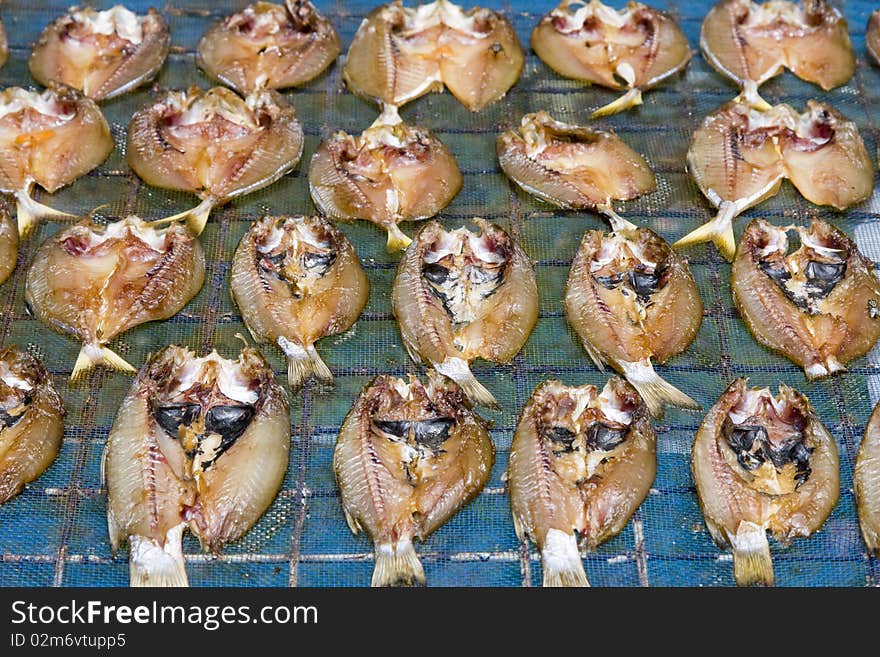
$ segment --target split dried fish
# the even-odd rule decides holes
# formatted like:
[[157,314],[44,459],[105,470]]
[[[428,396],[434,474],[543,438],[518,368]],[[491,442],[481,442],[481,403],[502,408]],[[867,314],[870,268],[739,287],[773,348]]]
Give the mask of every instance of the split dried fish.
[[[853,241],[831,224],[816,218],[808,228],[796,225],[776,227],[760,219],[751,222],[744,231],[731,272],[731,285],[734,301],[748,328],[761,344],[783,354],[803,368],[808,379],[820,378],[846,369],[845,364],[867,353],[880,337],[880,284],[874,272],[873,263],[862,255]],[[797,232],[801,246],[790,253],[788,232]]]
[[51,194],[100,165],[114,149],[114,142],[108,125],[96,103],[69,87],[50,85],[48,89],[40,93],[12,86],[0,92],[0,191],[16,195],[17,203],[17,216],[19,232],[23,236],[27,235],[41,216],[73,217],[37,202],[31,196],[34,185],[38,184]]
[[400,0],[373,9],[360,25],[346,57],[344,77],[352,92],[381,104],[400,106],[431,91],[440,91],[445,86],[470,111],[477,111],[498,100],[518,81],[524,65],[525,56],[512,25],[501,13],[475,6],[467,11],[447,0],[441,0],[411,8],[404,7]]
[[726,259],[732,260],[736,248],[733,232],[733,221],[739,214],[776,194],[784,177],[788,179],[806,199],[817,205],[826,205],[843,210],[870,197],[874,183],[874,167],[856,125],[827,104],[810,100],[804,113],[799,113],[786,104],[777,105],[764,112],[743,103],[731,101],[706,118],[693,136],[687,158],[689,171],[703,193],[719,211],[715,218],[676,242],[674,246],[679,247],[712,240]]
[[494,462],[495,451],[484,420],[474,413],[459,386],[429,370],[427,386],[412,376],[409,381],[385,375],[376,377],[358,396],[341,427],[334,450],[333,465],[347,522],[354,534],[364,529],[374,542],[375,558],[372,586],[409,586],[425,584],[424,572],[413,545],[414,539],[423,540],[441,526],[481,491],[488,479]]
[[2,20],[0,20],[0,69],[5,64],[8,58],[8,44],[6,32]]
[[868,549],[876,555],[880,557],[880,403],[875,408],[867,425],[858,451],[853,480],[862,534]]
[[397,320],[407,352],[416,363],[421,362],[455,381],[473,402],[498,409],[496,398],[474,377],[469,364],[478,357],[494,362],[506,363],[518,353],[528,338],[538,318],[538,294],[533,266],[526,253],[504,230],[479,218],[473,218],[481,232],[475,233],[464,227],[449,232],[434,220],[421,230],[400,261],[392,291],[392,310]]
[[39,477],[56,458],[62,441],[64,409],[62,400],[54,388],[50,375],[37,359],[13,346],[0,347],[0,503],[4,503],[19,493],[25,485]]
[[89,7],[75,7],[48,25],[41,35],[29,59],[29,70],[37,81],[46,86],[52,83],[64,84],[80,91],[86,96],[98,101],[109,99],[132,90],[155,77],[166,59],[170,45],[169,25],[153,7],[145,15],[138,15],[119,4],[105,11],[98,11]]
[[215,352],[200,358],[187,349],[172,345],[159,351],[141,368],[112,425],[105,450],[102,471],[108,492],[107,524],[114,552],[127,541],[130,547],[130,586],[188,586],[181,546],[182,533],[188,528],[199,538],[203,548],[217,554],[225,544],[244,536],[274,500],[287,469],[290,440],[289,407],[286,392],[274,379],[270,365],[256,349],[246,347],[235,361],[223,358]]
[[319,146],[312,158],[309,173],[309,184],[312,198],[319,211],[332,218],[342,220],[365,219],[387,230],[389,251],[405,249],[412,241],[400,230],[398,223],[434,217],[449,204],[461,188],[463,179],[454,156],[428,129],[406,125],[394,109],[385,111],[370,127],[356,138],[340,130]]
[[314,343],[322,337],[345,332],[356,322],[368,300],[370,286],[354,248],[344,235],[322,217],[267,217],[253,225],[241,240],[233,260],[230,283],[233,298],[241,311],[244,320],[255,340],[273,342],[281,348],[288,360],[288,384],[296,390],[311,374],[325,382],[332,382],[332,374],[315,349]]
[[685,35],[669,15],[639,2],[630,1],[624,9],[617,10],[597,0],[563,0],[558,6],[543,17],[532,33],[531,42],[533,50],[550,68],[565,77],[614,89],[627,89],[623,96],[593,112],[591,117],[595,118],[620,112],[642,103],[642,91],[654,86],[686,68],[692,54]]
[[321,14],[309,0],[286,0],[283,4],[256,2],[217,23],[200,40],[198,48],[198,64],[210,74],[241,93],[251,93],[259,89],[281,89],[303,85],[321,74],[340,55],[341,47],[339,36],[331,22]]
[[662,416],[664,403],[692,409],[700,408],[698,403],[656,374],[652,361],[662,363],[685,350],[695,338],[702,321],[703,307],[699,292],[686,260],[679,255],[655,232],[618,219],[611,222],[615,230],[608,234],[595,230],[585,232],[573,261],[566,286],[564,304],[566,317],[580,338],[588,354],[601,371],[608,362],[636,388],[655,417]]
[[105,225],[97,225],[87,219],[50,237],[37,251],[27,275],[25,293],[28,306],[40,321],[57,331],[73,336],[83,343],[71,376],[72,381],[78,380],[96,365],[102,364],[117,370],[134,373],[135,369],[105,345],[125,331],[144,322],[166,319],[180,311],[199,291],[204,281],[205,262],[201,243],[183,226],[178,223],[161,230],[133,215],[126,219]]
[[866,46],[868,51],[874,62],[880,65],[880,9],[871,14],[866,29]]
[[758,4],[747,0],[721,0],[708,13],[701,27],[700,46],[707,60],[718,72],[736,82],[743,89],[743,97],[756,106],[765,109],[770,108],[758,95],[758,87],[787,68],[797,77],[820,86],[826,91],[846,83],[853,75],[856,62],[845,21],[841,13],[825,0],[805,0],[799,4],[785,0],[772,0]]
[[768,388],[747,388],[747,379],[739,378],[732,382],[706,416],[697,432],[692,451],[692,470],[705,521],[712,537],[719,546],[732,548],[735,580],[739,586],[754,584],[774,585],[774,574],[766,533],[768,529],[776,539],[786,545],[799,536],[805,537],[819,530],[837,502],[840,488],[837,445],[817,416],[806,397],[782,383],[775,398]]
[[267,186],[294,168],[301,157],[303,146],[303,131],[293,107],[278,92],[261,90],[243,99],[231,90],[219,87],[204,91],[195,86],[185,91],[171,91],[159,100],[137,112],[132,119],[128,131],[127,160],[134,172],[149,184],[162,188],[192,192],[203,200],[197,207],[162,221],[171,221],[186,218],[196,236],[202,232],[213,207],[234,198]]
[[0,202],[0,284],[6,281],[15,269],[17,262],[19,242],[19,237],[18,232],[11,215],[8,210],[5,202]]
[[503,133],[497,138],[496,149],[501,167],[510,178],[526,191],[551,204],[570,209],[594,209],[613,216],[611,205],[613,200],[629,200],[654,191],[656,187],[656,179],[647,162],[613,133],[555,121],[546,111],[523,115],[520,127]]
[[536,388],[523,410],[513,438],[508,465],[508,482],[514,525],[519,540],[530,539],[539,547],[542,557],[544,586],[589,586],[579,552],[579,545],[592,549],[620,532],[647,495],[656,474],[656,438],[647,408],[636,390],[623,380],[613,376],[601,391],[591,385],[569,387],[556,380],[545,381]]

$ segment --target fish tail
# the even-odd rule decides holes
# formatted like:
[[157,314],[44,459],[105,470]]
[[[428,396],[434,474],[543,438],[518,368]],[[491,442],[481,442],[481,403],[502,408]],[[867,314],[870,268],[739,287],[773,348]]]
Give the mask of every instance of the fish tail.
[[183,558],[181,541],[184,524],[180,524],[169,531],[164,542],[164,546],[160,546],[156,540],[138,536],[130,536],[130,587],[185,587],[189,586]]
[[733,260],[736,250],[735,240],[733,230],[733,220],[737,207],[733,204],[725,202],[720,205],[719,211],[715,218],[691,232],[673,244],[676,249],[708,241],[712,241],[725,259],[729,261]]
[[210,198],[206,198],[195,207],[182,212],[149,222],[146,224],[152,227],[160,226],[170,224],[185,219],[189,230],[196,236],[200,235],[203,231],[207,223],[214,204],[214,200]]
[[66,212],[60,211],[38,202],[30,196],[29,188],[16,192],[17,208],[17,223],[20,237],[24,238],[28,236],[35,226],[39,218],[50,216],[68,218],[76,216]]
[[402,539],[395,545],[388,543],[377,545],[375,549],[375,568],[372,576],[371,587],[409,587],[425,585],[425,578],[422,566],[411,541],[407,539]]
[[641,89],[633,88],[628,90],[625,94],[613,101],[595,110],[590,116],[591,120],[615,114],[629,109],[635,106],[641,105],[643,102]]
[[652,415],[656,418],[661,418],[663,414],[663,405],[668,404],[684,408],[697,410],[701,408],[699,403],[660,377],[654,369],[650,361],[646,360],[632,363],[621,363],[624,375],[642,397]]
[[765,111],[769,110],[773,107],[759,95],[757,83],[752,80],[744,81],[742,91],[734,100],[734,102],[742,103],[746,103],[758,111]]
[[543,587],[590,587],[583,567],[575,535],[555,529],[549,529],[542,549]]
[[479,405],[496,410],[500,410],[500,405],[490,391],[483,386],[472,373],[467,362],[463,359],[455,357],[448,357],[440,364],[434,366],[437,371],[456,382],[462,389],[470,400]]
[[313,375],[319,380],[325,383],[332,383],[334,377],[328,366],[324,362],[313,345],[303,346],[282,336],[277,339],[278,344],[285,353],[288,360],[288,382],[290,387],[295,390],[302,386],[309,377]]
[[391,252],[404,250],[412,243],[412,239],[402,232],[402,231],[396,223],[391,223],[386,227],[387,233],[387,251]]
[[612,231],[616,232],[632,230],[636,230],[638,226],[620,216],[610,205],[597,208],[600,212],[608,218]]
[[774,572],[765,528],[752,522],[742,521],[737,528],[737,532],[732,541],[735,580],[738,586],[746,586],[757,584],[768,586],[774,586]]
[[813,380],[829,376],[838,372],[844,372],[848,369],[833,355],[827,357],[824,363],[820,362],[813,363],[805,367],[805,374],[808,380]]
[[75,383],[82,379],[89,371],[99,364],[103,364],[117,371],[133,374],[138,370],[117,354],[107,347],[93,344],[84,344],[79,353],[71,375],[71,382]]

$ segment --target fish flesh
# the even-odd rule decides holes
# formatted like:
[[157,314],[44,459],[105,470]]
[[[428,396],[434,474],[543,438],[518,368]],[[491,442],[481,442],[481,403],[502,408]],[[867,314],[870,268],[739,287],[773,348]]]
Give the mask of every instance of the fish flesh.
[[71,381],[77,381],[99,363],[120,371],[134,373],[136,369],[105,345],[126,330],[145,322],[166,319],[177,313],[198,293],[204,283],[205,265],[204,252],[198,239],[180,224],[159,228],[133,215],[103,226],[87,219],[50,237],[37,250],[27,276],[25,294],[29,308],[38,319],[54,330],[73,336],[83,343],[71,376]]
[[191,192],[203,199],[197,207],[162,220],[168,222],[186,218],[191,230],[197,235],[201,234],[213,207],[234,198],[262,188],[274,182],[295,167],[301,157],[303,146],[303,131],[293,107],[279,93],[269,90],[260,90],[244,98],[228,89],[217,86],[205,92],[196,86],[184,91],[170,91],[157,101],[135,113],[128,128],[127,160],[133,171],[148,184],[163,188]]
[[[856,244],[830,223],[815,218],[808,227],[795,225],[776,227],[761,219],[755,219],[745,229],[731,269],[731,287],[734,301],[747,327],[762,345],[781,353],[803,368],[808,379],[812,380],[846,370],[845,364],[867,353],[880,337],[880,284],[874,272],[873,263],[859,252]],[[801,246],[790,253],[789,231],[797,234]]]
[[5,64],[8,58],[8,42],[6,32],[2,20],[0,20],[0,69]]
[[53,385],[51,377],[45,368],[36,358],[14,346],[0,347],[0,503],[6,502],[19,493],[25,485],[39,477],[55,459],[61,446],[65,411],[62,400]]
[[0,284],[4,283],[9,277],[16,267],[18,255],[19,239],[18,231],[11,216],[4,199],[4,201],[0,201]]
[[322,15],[309,0],[285,0],[283,4],[256,2],[218,22],[201,39],[198,46],[198,65],[211,75],[241,93],[251,93],[259,89],[280,89],[300,86],[315,78],[331,65],[342,50],[339,36],[329,19]]
[[819,530],[838,501],[840,487],[838,453],[835,441],[815,413],[806,396],[782,383],[775,398],[768,388],[749,388],[745,378],[738,378],[731,383],[705,417],[697,432],[692,451],[691,464],[700,503],[709,532],[718,546],[732,548],[736,584],[743,586],[754,584],[774,585],[774,574],[766,532],[770,531],[775,539],[787,546],[795,537],[806,537]]
[[444,86],[470,111],[478,111],[501,98],[518,81],[524,66],[525,54],[510,22],[500,13],[477,6],[467,11],[448,0],[441,0],[407,9],[400,0],[395,0],[370,12],[360,25],[346,57],[343,73],[347,85],[353,93],[384,105],[400,106],[431,91],[441,91]]
[[31,196],[34,185],[38,184],[51,194],[100,165],[112,152],[114,145],[109,126],[95,102],[71,88],[51,84],[42,92],[29,91],[18,87],[7,88],[0,93],[0,191],[15,195],[17,202],[17,222],[21,236],[27,236],[40,216],[73,217],[69,214],[38,203]]
[[447,232],[439,222],[432,221],[420,231],[401,259],[393,285],[391,303],[406,349],[413,361],[423,363],[455,381],[472,401],[480,405],[499,408],[495,397],[475,378],[469,364],[478,357],[497,363],[507,363],[521,350],[537,321],[539,309],[537,285],[531,260],[518,244],[498,225],[474,218],[479,234],[464,227]]
[[256,349],[245,347],[235,361],[219,356],[216,351],[200,358],[187,348],[171,345],[154,354],[142,368],[123,401],[109,433],[102,464],[102,475],[108,490],[107,518],[109,534],[114,554],[126,541],[130,548],[130,586],[188,586],[180,540],[187,527],[200,541],[203,548],[217,554],[226,543],[240,539],[257,521],[276,497],[288,465],[290,438],[289,403],[284,389],[275,381],[270,365]]
[[315,342],[323,337],[344,332],[356,322],[368,300],[370,285],[356,252],[346,237],[322,217],[291,216],[287,217],[267,217],[254,223],[242,239],[234,256],[230,277],[232,297],[242,313],[244,321],[255,340],[275,343],[286,355],[288,362],[288,382],[292,389],[298,389],[311,374],[325,382],[332,382],[332,374],[315,349]]
[[788,69],[799,78],[818,85],[826,91],[846,83],[855,71],[856,59],[849,37],[846,21],[838,10],[825,0],[805,0],[799,4],[785,0],[772,0],[758,4],[749,0],[721,0],[707,14],[701,28],[700,45],[707,62],[720,73],[737,83],[743,91],[743,98],[753,105],[766,109],[770,107],[758,96],[758,89],[764,82]]
[[398,223],[434,217],[446,207],[461,189],[463,179],[454,156],[430,130],[405,124],[392,106],[358,137],[339,131],[321,143],[312,157],[309,172],[309,185],[313,201],[320,212],[334,219],[344,220],[365,219],[387,230],[389,251],[402,250],[412,241],[399,227]]
[[567,386],[556,380],[548,380],[538,385],[523,409],[511,445],[507,476],[514,527],[521,541],[529,539],[538,546],[542,557],[544,587],[589,585],[579,553],[579,546],[592,549],[620,532],[647,495],[656,475],[656,438],[648,410],[638,392],[622,379],[613,376],[601,391],[593,385]]
[[620,112],[642,103],[642,91],[655,86],[686,67],[692,55],[687,39],[677,24],[668,14],[638,2],[630,1],[624,9],[617,10],[597,0],[562,0],[559,5],[544,16],[531,33],[532,49],[549,67],[564,77],[602,86],[615,90],[626,89],[625,95],[591,113],[591,119]]
[[854,473],[853,480],[862,534],[869,551],[880,557],[880,403],[874,409],[866,428],[859,447]]
[[140,86],[155,77],[166,59],[170,45],[170,33],[168,25],[156,9],[152,8],[145,15],[138,15],[119,4],[105,11],[98,11],[90,7],[75,7],[48,25],[39,38],[29,59],[29,71],[37,81],[47,86],[51,83],[64,84],[80,91],[86,96],[97,101],[110,99]]
[[469,402],[457,384],[429,370],[427,386],[413,376],[409,381],[386,375],[377,376],[357,397],[339,432],[333,455],[333,466],[347,523],[354,533],[364,530],[374,542],[375,558],[371,586],[412,586],[425,584],[424,572],[413,545],[414,540],[424,540],[480,492],[488,480],[494,462],[495,450],[484,420],[472,411]]
[[756,109],[743,102],[729,102],[706,118],[693,136],[687,156],[688,169],[702,192],[719,211],[715,218],[676,242],[674,246],[680,247],[712,240],[727,260],[732,260],[736,249],[732,221],[744,211],[775,195],[786,177],[809,202],[843,210],[870,197],[874,183],[874,167],[856,125],[827,104],[810,99],[805,112],[800,113],[784,103],[765,111]]
[[866,30],[866,45],[868,52],[876,64],[880,65],[880,10],[876,10],[871,15],[868,22]]
[[581,340],[586,351],[601,371],[607,362],[636,388],[654,417],[662,416],[664,403],[691,409],[699,409],[698,403],[660,377],[655,370],[652,361],[662,363],[685,350],[695,338],[702,322],[703,306],[699,292],[686,260],[674,251],[665,240],[648,228],[640,228],[628,222],[614,220],[612,233],[592,230],[585,233],[572,263],[565,290],[564,305],[566,318]]
[[498,159],[505,174],[526,191],[553,205],[568,209],[595,209],[606,214],[614,214],[611,205],[613,200],[630,200],[656,190],[656,179],[648,163],[613,133],[556,121],[545,111],[523,115],[519,128],[506,131],[499,135],[496,144]]

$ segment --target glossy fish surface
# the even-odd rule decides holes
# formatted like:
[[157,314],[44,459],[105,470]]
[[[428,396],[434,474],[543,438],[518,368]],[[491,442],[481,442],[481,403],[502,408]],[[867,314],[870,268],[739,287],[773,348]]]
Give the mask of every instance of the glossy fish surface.
[[692,450],[691,465],[705,521],[712,537],[719,546],[732,548],[735,580],[741,586],[753,584],[774,585],[774,575],[766,531],[786,546],[796,537],[806,537],[819,530],[837,502],[840,488],[838,453],[835,441],[815,413],[806,397],[785,384],[780,384],[778,395],[773,396],[768,388],[749,388],[746,379],[740,377],[731,383],[705,417],[696,435]]
[[36,44],[29,60],[29,70],[37,81],[47,86],[51,83],[64,84],[80,91],[86,96],[98,101],[112,98],[140,86],[154,77],[164,62],[170,48],[170,34],[168,24],[153,7],[145,15],[138,15],[119,4],[105,11],[98,11],[89,7],[75,7],[46,27]]
[[170,91],[157,101],[134,114],[128,130],[127,160],[134,172],[150,185],[197,194],[203,202],[192,210],[170,217],[166,221],[186,217],[194,234],[200,234],[213,207],[228,200],[267,186],[294,168],[301,157],[303,146],[303,131],[293,107],[278,92],[261,90],[243,98],[227,88],[215,87],[207,91],[192,87],[185,91]]
[[289,406],[285,391],[275,380],[270,365],[256,349],[244,348],[236,360],[225,359],[214,352],[199,358],[188,349],[172,345],[159,351],[141,368],[118,412],[109,434],[103,462],[103,474],[108,492],[107,518],[110,538],[114,551],[127,542],[130,547],[130,586],[186,586],[188,582],[181,547],[181,537],[187,527],[198,537],[204,549],[217,554],[224,544],[244,536],[274,500],[287,469],[290,440]]
[[876,555],[880,555],[880,409],[880,405],[876,405],[867,425],[859,447],[853,478],[862,536],[869,550]]
[[109,126],[95,102],[69,87],[50,85],[48,89],[39,93],[16,87],[7,88],[0,92],[0,191],[16,195],[19,233],[23,236],[28,234],[40,216],[72,216],[38,203],[31,198],[31,192],[35,183],[52,193],[87,173],[102,163],[114,149],[114,143]]
[[685,350],[695,338],[702,321],[703,307],[699,292],[686,260],[676,253],[665,240],[649,229],[623,223],[610,233],[594,230],[585,233],[571,266],[565,292],[564,303],[566,317],[597,367],[603,370],[606,363],[622,374],[639,391],[654,417],[661,417],[665,403],[692,409],[700,407],[695,401],[663,380],[654,369],[653,362],[662,363]]
[[405,124],[395,110],[386,111],[360,136],[353,136],[339,130],[320,145],[312,157],[309,172],[309,185],[312,198],[317,208],[329,217],[342,220],[365,219],[385,229],[388,234],[388,250],[405,249],[412,240],[397,226],[401,222],[434,217],[451,202],[461,188],[463,179],[454,156],[430,130]]
[[130,328],[149,321],[167,319],[183,308],[203,286],[205,266],[204,252],[198,239],[179,223],[160,230],[133,215],[123,220],[105,225],[98,225],[87,219],[50,237],[37,250],[27,276],[25,291],[26,300],[36,317],[50,328],[80,340],[83,344],[71,377],[75,381],[97,364],[132,373],[136,370],[105,345]]
[[368,300],[370,285],[353,247],[344,235],[322,217],[267,217],[253,224],[237,247],[230,276],[231,293],[254,340],[273,342],[282,349],[288,360],[288,384],[295,390],[312,374],[324,382],[332,382],[332,374],[315,349],[315,344],[320,338],[344,332],[356,322]]
[[545,110],[523,116],[520,127],[502,133],[497,139],[496,148],[500,164],[506,175],[526,191],[553,205],[569,209],[590,209],[609,210],[613,200],[629,200],[654,191],[656,187],[656,179],[648,163],[613,133],[556,121]]
[[4,283],[12,273],[16,267],[18,255],[19,237],[17,228],[5,202],[0,201],[0,284]]
[[880,65],[880,9],[871,14],[867,25],[865,38],[867,50],[872,59],[876,64]]
[[446,0],[440,0],[408,9],[398,0],[374,9],[360,25],[346,57],[344,77],[352,92],[381,104],[399,106],[431,91],[440,91],[445,86],[468,110],[477,111],[500,99],[519,78],[525,62],[525,55],[511,23],[500,13],[479,7],[467,10]]
[[735,250],[733,220],[744,211],[775,195],[784,179],[788,179],[806,199],[817,205],[824,205],[843,210],[870,197],[874,183],[874,166],[856,125],[827,104],[810,99],[803,114],[783,103],[760,111],[742,102],[729,102],[706,118],[693,135],[687,158],[689,171],[703,193],[718,210],[716,217],[677,242],[676,247],[712,240],[727,260],[732,260]]
[[409,586],[425,584],[424,572],[413,545],[413,540],[424,540],[481,491],[489,477],[496,453],[484,420],[474,413],[466,397],[457,384],[429,370],[427,386],[412,376],[409,381],[386,375],[378,376],[361,392],[344,421],[338,435],[333,458],[333,466],[346,518],[353,532],[365,531],[374,543],[375,563],[372,586]]
[[473,232],[464,227],[447,232],[439,222],[432,221],[422,229],[402,257],[392,289],[392,310],[398,322],[404,344],[411,358],[433,368],[457,382],[472,401],[485,406],[497,407],[497,400],[470,372],[470,363],[478,357],[493,362],[506,363],[516,355],[525,343],[538,318],[538,293],[532,262],[518,244],[500,227],[475,217],[480,233]]
[[341,51],[340,38],[331,22],[319,12],[310,0],[287,0],[281,4],[256,2],[218,22],[201,38],[198,48],[198,63],[207,72],[241,93],[250,93],[259,89],[280,89],[299,86],[317,77],[334,61]]
[[508,465],[508,484],[515,529],[520,540],[531,539],[542,553],[544,586],[589,586],[578,547],[593,549],[622,530],[649,491],[656,473],[656,438],[648,410],[635,388],[614,376],[601,390],[591,385],[569,387],[556,380],[544,381],[535,389],[523,410],[513,438]]
[[19,493],[25,485],[39,477],[56,458],[62,441],[64,409],[62,400],[54,388],[50,374],[36,358],[14,346],[0,347],[0,505]]
[[669,15],[639,2],[628,2],[625,8],[617,10],[597,0],[563,0],[560,4],[543,17],[533,31],[531,37],[532,48],[547,65],[562,76],[614,89],[628,89],[623,97],[593,112],[592,118],[620,112],[642,103],[642,90],[652,87],[685,68],[692,55],[685,35]]
[[[744,231],[731,271],[731,287],[734,301],[747,326],[760,343],[783,354],[803,368],[808,379],[820,378],[846,369],[845,364],[867,353],[880,337],[880,282],[875,275],[873,263],[862,255],[853,241],[830,223],[815,218],[809,228],[802,226],[777,227],[757,218]],[[797,234],[800,245],[797,249],[790,248],[789,233]]]

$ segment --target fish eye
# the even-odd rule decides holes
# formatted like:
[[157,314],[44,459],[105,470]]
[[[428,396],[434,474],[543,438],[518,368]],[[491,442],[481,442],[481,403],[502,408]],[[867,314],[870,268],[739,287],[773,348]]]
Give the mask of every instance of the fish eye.
[[544,432],[545,437],[554,442],[562,444],[569,448],[577,435],[565,427],[557,426],[553,426]]
[[422,274],[428,281],[437,285],[441,285],[447,281],[450,272],[449,269],[437,263],[431,263],[429,264],[424,264],[422,268]]
[[609,451],[623,443],[626,437],[627,430],[624,428],[616,428],[597,422],[588,429],[586,436],[586,441],[588,446],[594,449],[604,451]]
[[201,412],[201,405],[197,403],[178,403],[174,404],[153,405],[152,412],[154,418],[159,425],[169,436],[176,437],[179,435],[179,430],[180,426],[188,426],[198,417]]
[[405,437],[408,431],[410,424],[408,421],[396,420],[374,420],[374,425],[385,434],[399,438]]
[[222,444],[227,447],[240,437],[248,427],[255,413],[253,406],[247,405],[223,405],[212,407],[207,413],[205,426],[207,432],[219,434],[222,438]]
[[336,259],[336,253],[332,251],[324,253],[315,253],[307,252],[302,257],[303,266],[307,269],[320,269],[321,273],[326,272]]
[[846,270],[846,262],[834,263],[826,263],[810,260],[804,271],[810,287],[815,289],[822,295],[829,293],[840,281],[844,277]]
[[628,277],[629,284],[639,297],[645,298],[649,297],[656,292],[659,283],[661,272],[658,267],[653,273],[642,272],[635,270],[630,271]]
[[439,448],[443,442],[447,440],[451,429],[454,424],[454,420],[450,418],[437,418],[414,423],[414,430],[416,442],[435,449]]
[[13,427],[20,421],[32,401],[32,397],[29,395],[25,395],[22,401],[14,407],[15,410],[19,410],[21,411],[15,414],[10,413],[10,409],[4,409],[0,408],[0,430]]

